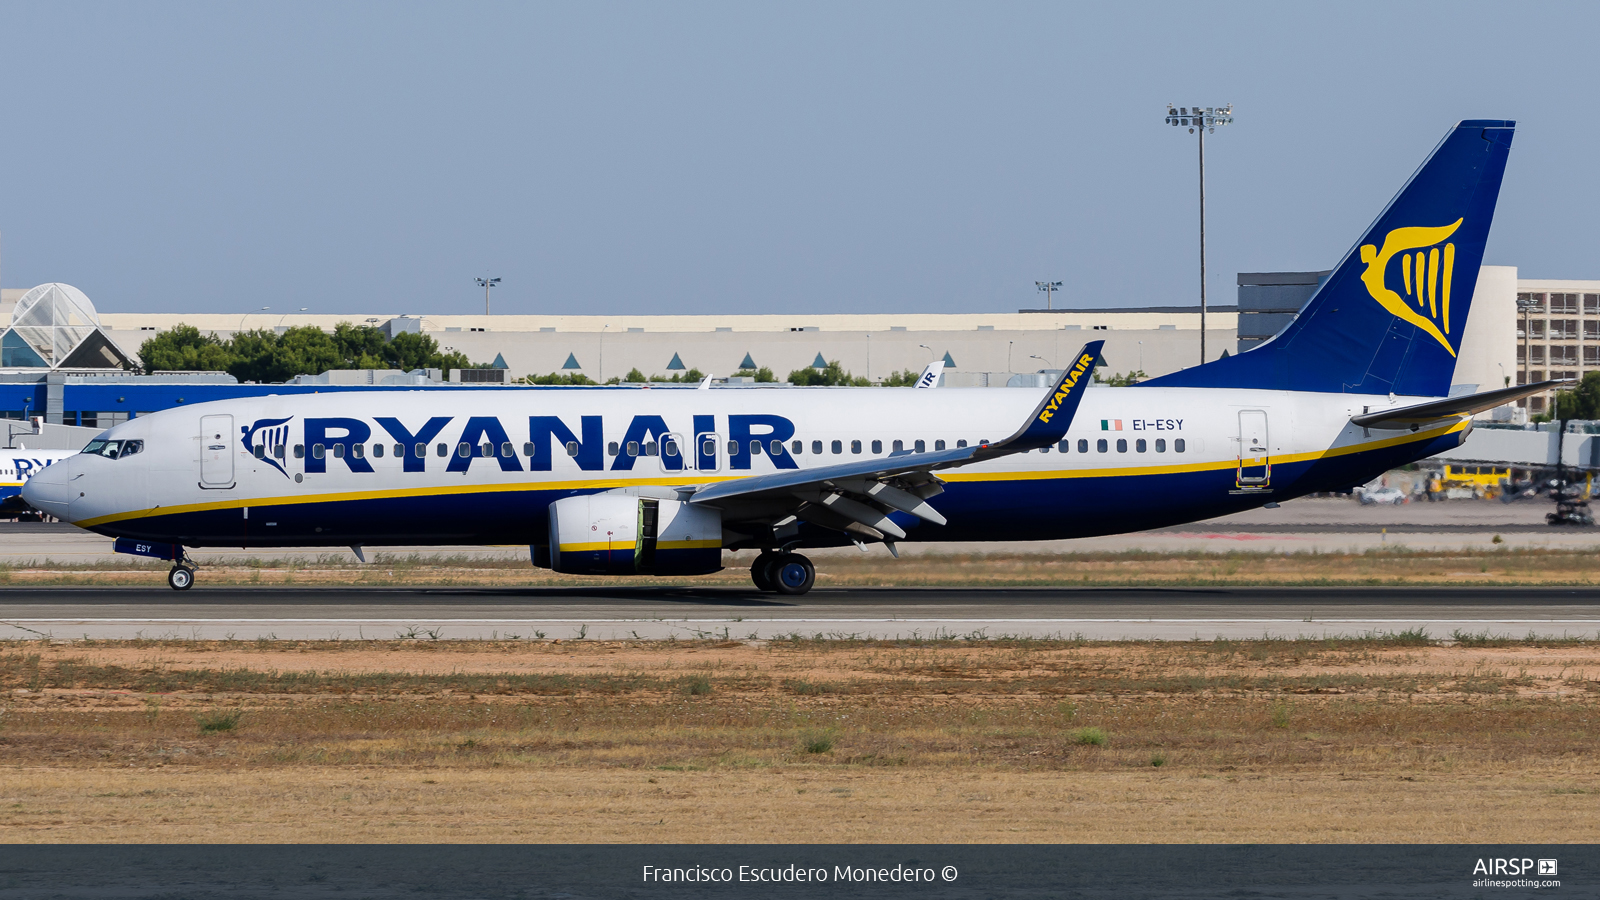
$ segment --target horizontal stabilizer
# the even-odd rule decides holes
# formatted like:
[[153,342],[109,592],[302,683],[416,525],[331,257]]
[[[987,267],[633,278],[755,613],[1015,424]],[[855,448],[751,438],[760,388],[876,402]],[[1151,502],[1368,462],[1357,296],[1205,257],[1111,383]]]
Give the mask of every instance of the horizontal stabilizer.
[[1473,415],[1550,389],[1563,387],[1574,382],[1559,380],[1549,380],[1529,385],[1521,385],[1497,390],[1447,398],[1409,406],[1370,412],[1352,417],[1351,423],[1368,428],[1403,428],[1437,421],[1448,418]]

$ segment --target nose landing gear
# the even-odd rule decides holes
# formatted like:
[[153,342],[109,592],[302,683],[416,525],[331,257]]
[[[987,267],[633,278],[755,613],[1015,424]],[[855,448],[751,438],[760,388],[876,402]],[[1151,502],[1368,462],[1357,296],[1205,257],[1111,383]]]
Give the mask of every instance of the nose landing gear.
[[765,592],[774,592],[784,595],[803,595],[813,587],[815,579],[815,567],[809,559],[800,554],[785,552],[780,553],[762,552],[751,566],[752,580],[759,589]]

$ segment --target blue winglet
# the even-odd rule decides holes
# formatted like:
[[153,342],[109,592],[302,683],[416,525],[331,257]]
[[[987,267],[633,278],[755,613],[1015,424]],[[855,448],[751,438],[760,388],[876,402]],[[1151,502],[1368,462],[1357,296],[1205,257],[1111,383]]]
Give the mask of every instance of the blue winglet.
[[1104,341],[1092,341],[1087,343],[1063,372],[1059,380],[1034,411],[1023,428],[1009,438],[992,446],[1010,452],[1019,452],[1053,445],[1063,438],[1071,424],[1085,392],[1092,382],[1092,370],[1100,356]]

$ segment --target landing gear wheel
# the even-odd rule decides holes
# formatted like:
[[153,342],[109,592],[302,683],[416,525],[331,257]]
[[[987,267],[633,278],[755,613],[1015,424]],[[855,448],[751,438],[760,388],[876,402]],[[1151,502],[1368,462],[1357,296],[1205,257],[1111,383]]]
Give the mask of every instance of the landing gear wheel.
[[778,554],[763,551],[752,564],[750,571],[752,580],[759,591],[770,592],[776,590],[771,572],[771,564],[778,558]]
[[169,586],[175,590],[188,590],[194,583],[194,570],[188,566],[180,565],[175,565],[169,572],[168,578]]
[[778,593],[786,595],[803,595],[812,588],[815,580],[815,569],[810,560],[800,554],[786,553],[777,557],[768,569],[774,589]]

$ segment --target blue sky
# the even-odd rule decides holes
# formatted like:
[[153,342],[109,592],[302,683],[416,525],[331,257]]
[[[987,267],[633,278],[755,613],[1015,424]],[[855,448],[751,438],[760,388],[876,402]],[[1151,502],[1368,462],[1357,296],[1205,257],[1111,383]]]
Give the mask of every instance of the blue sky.
[[1067,306],[1175,305],[1198,302],[1195,138],[1162,124],[1166,104],[1235,104],[1238,121],[1208,141],[1210,298],[1232,303],[1235,272],[1331,267],[1453,122],[1468,117],[1514,117],[1520,125],[1486,262],[1520,266],[1523,278],[1598,278],[1600,116],[1584,112],[1595,97],[1597,6],[1549,4],[580,3],[144,3],[0,3],[0,234],[0,281],[8,288],[60,280],[81,286],[103,311],[240,312],[255,309],[446,314],[482,311],[475,275],[501,276],[497,313],[1005,312],[1038,304],[1034,280],[1062,279]]

